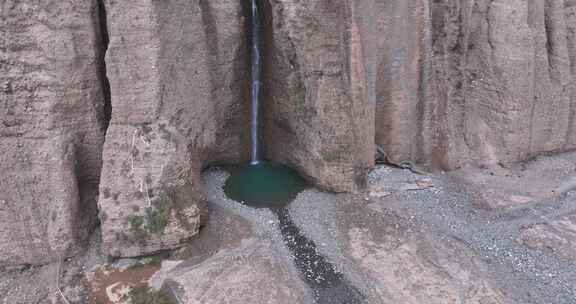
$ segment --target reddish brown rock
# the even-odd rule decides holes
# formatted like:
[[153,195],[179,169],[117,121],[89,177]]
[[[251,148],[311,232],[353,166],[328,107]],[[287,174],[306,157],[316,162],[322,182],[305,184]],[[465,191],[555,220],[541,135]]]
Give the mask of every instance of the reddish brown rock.
[[575,147],[573,87],[571,62],[573,45],[573,2],[449,0],[431,2],[427,0],[393,1],[345,1],[337,5],[322,1],[307,3],[276,0],[264,1],[266,7],[264,92],[265,146],[268,157],[291,164],[320,186],[337,191],[354,191],[361,183],[365,170],[372,162],[373,142],[382,147],[391,163],[409,160],[437,169],[454,169],[466,165],[489,165],[515,162],[541,152],[570,150]]
[[351,191],[364,187],[366,170],[373,164],[374,150],[373,102],[368,98],[370,94],[364,54],[363,38],[360,26],[355,19],[355,8],[347,1],[336,3],[328,1],[298,2],[279,0],[265,1],[265,51],[263,112],[264,120],[264,149],[268,158],[290,164],[319,186],[336,191]]
[[221,250],[216,254],[209,256],[206,260],[199,264],[183,262],[170,268],[169,264],[165,262],[162,264],[163,268],[167,268],[164,274],[165,280],[158,280],[163,285],[163,289],[168,291],[182,303],[197,304],[203,303],[210,304],[231,302],[250,303],[287,304],[298,303],[310,303],[314,301],[307,286],[299,280],[297,274],[292,272],[290,262],[279,258],[270,242],[253,238],[243,240],[241,246],[236,248]]
[[267,149],[269,155],[293,164],[319,184],[334,190],[351,190],[354,186],[336,179],[351,181],[352,171],[349,167],[361,168],[370,163],[367,151],[372,149],[372,139],[385,150],[391,162],[410,160],[439,169],[452,169],[467,165],[489,165],[519,161],[539,152],[571,150],[575,147],[572,67],[574,8],[572,1],[518,1],[448,0],[431,2],[427,0],[393,1],[345,1],[336,6],[319,1],[311,3],[295,3],[291,1],[269,0],[268,5],[267,42],[266,107]]
[[573,1],[462,1],[450,0],[432,1],[389,1],[378,16],[382,30],[382,62],[377,81],[377,141],[395,161],[409,159],[443,169],[453,169],[465,164],[486,165],[522,160],[535,153],[547,151],[561,151],[574,148],[575,142],[572,64],[573,54]]
[[[349,248],[351,257],[367,275],[376,287],[375,291],[385,303],[459,303],[463,301],[470,303],[485,303],[496,304],[513,302],[506,299],[505,294],[493,283],[482,269],[482,265],[479,258],[472,255],[468,248],[460,244],[437,242],[433,245],[427,239],[409,240],[386,235],[379,240],[366,229],[351,228],[349,232]],[[375,234],[386,234],[390,231],[382,229]],[[425,256],[429,253],[433,258]]]

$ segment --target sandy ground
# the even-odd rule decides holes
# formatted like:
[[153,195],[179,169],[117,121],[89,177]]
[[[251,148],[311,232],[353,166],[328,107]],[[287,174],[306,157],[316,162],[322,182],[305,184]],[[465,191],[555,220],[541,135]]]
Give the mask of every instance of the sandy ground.
[[[354,194],[333,194],[314,189],[306,189],[289,205],[289,216],[301,234],[314,243],[318,254],[332,264],[350,286],[362,294],[357,303],[455,303],[476,303],[480,304],[513,303],[563,304],[576,303],[576,193],[573,186],[576,175],[576,153],[551,156],[544,156],[506,168],[465,168],[455,172],[425,176],[399,169],[382,166],[374,169],[369,176],[369,190]],[[317,300],[318,296],[304,278],[300,268],[296,267],[294,252],[286,245],[287,239],[276,214],[266,209],[253,209],[228,199],[221,190],[228,173],[213,167],[204,174],[205,187],[209,200],[210,220],[199,236],[181,249],[170,253],[157,273],[148,278],[148,284],[170,294],[175,303],[344,303],[336,301]],[[35,268],[5,269],[0,272],[0,303],[65,303],[58,299],[53,284],[41,284],[55,277],[54,265]],[[64,263],[61,286],[70,303],[87,303],[94,274],[106,264],[95,248],[82,256]],[[121,276],[131,277],[130,271]]]

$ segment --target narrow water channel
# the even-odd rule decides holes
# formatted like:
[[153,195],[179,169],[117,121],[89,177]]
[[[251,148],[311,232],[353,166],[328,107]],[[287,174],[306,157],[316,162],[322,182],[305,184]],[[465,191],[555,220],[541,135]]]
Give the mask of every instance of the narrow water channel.
[[280,224],[281,233],[285,243],[294,257],[294,262],[301,276],[301,279],[307,284],[314,294],[315,303],[320,304],[360,304],[365,302],[365,298],[360,291],[344,278],[344,275],[336,270],[334,266],[329,262],[319,253],[315,243],[302,234],[300,230],[291,219],[287,208],[283,208],[276,211]]

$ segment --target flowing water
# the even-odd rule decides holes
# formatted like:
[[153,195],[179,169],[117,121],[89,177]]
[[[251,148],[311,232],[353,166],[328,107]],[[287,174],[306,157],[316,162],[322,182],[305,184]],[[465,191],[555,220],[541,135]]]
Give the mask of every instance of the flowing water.
[[251,109],[250,126],[251,143],[250,148],[250,163],[228,167],[231,175],[227,181],[225,187],[226,194],[231,198],[250,206],[260,208],[281,208],[293,199],[305,186],[304,180],[293,170],[283,165],[262,160],[260,153],[259,130],[259,117],[261,77],[261,54],[260,46],[261,26],[259,0],[251,0],[251,74],[251,86],[250,105]]
[[260,38],[260,19],[258,5],[258,0],[251,0],[252,23],[251,30],[252,31],[251,52],[251,119],[250,123],[251,133],[251,163],[256,164],[260,161],[259,150],[259,100],[261,81],[260,82],[261,72]]
[[302,280],[310,287],[314,294],[315,304],[349,304],[364,303],[364,298],[360,291],[353,286],[345,279],[343,274],[336,271],[335,267],[320,255],[313,241],[307,238],[294,223],[291,219],[287,206],[306,186],[305,181],[293,170],[281,164],[264,161],[260,158],[259,127],[259,98],[261,82],[260,31],[260,19],[258,5],[258,0],[251,0],[252,23],[251,28],[252,33],[251,50],[251,107],[250,130],[251,136],[250,163],[227,167],[230,175],[225,184],[224,189],[227,196],[234,200],[255,208],[268,208],[275,212],[278,218],[280,226],[280,231],[286,245],[293,255],[294,262],[301,275]]

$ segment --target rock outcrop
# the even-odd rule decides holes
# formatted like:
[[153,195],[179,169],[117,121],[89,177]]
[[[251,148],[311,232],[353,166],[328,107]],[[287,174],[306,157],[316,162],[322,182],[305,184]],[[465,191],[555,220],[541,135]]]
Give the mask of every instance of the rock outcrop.
[[519,243],[532,248],[541,250],[549,254],[571,263],[576,262],[576,214],[571,214],[563,215],[553,220],[549,223],[529,225],[523,228],[517,240]]
[[574,124],[573,80],[574,38],[573,1],[467,1],[398,1],[380,14],[383,35],[382,44],[387,51],[382,54],[377,83],[377,143],[382,145],[393,160],[411,159],[442,169],[452,169],[468,164],[483,165],[514,162],[544,151],[562,151],[574,148],[576,131]]
[[174,297],[185,303],[196,304],[204,303],[208,304],[229,302],[285,304],[298,303],[308,303],[312,301],[306,288],[288,269],[286,262],[277,257],[270,243],[255,239],[243,240],[241,247],[222,251],[199,264],[187,266],[177,267],[167,273],[167,279],[164,283],[166,290],[170,290]]
[[103,52],[97,1],[77,1],[71,2],[51,1],[44,3],[24,1],[11,1],[1,5],[2,24],[0,31],[0,154],[0,264],[47,263],[71,254],[76,250],[96,223],[96,202],[101,164],[101,150],[106,122],[104,113],[105,99],[102,81]]
[[263,79],[264,83],[264,139],[265,155],[269,158],[291,164],[316,184],[335,191],[352,191],[364,186],[366,171],[374,163],[374,105],[367,82],[367,74],[360,26],[354,22],[355,12],[349,1],[334,2],[328,1],[318,1],[298,2],[282,0],[264,1],[265,33],[264,53],[265,58]]
[[107,73],[110,82],[112,103],[112,118],[106,137],[99,203],[105,252],[113,256],[136,256],[176,246],[182,241],[195,235],[200,227],[203,197],[199,176],[202,169],[213,161],[239,161],[242,155],[246,115],[243,115],[247,67],[243,7],[239,1],[179,1],[163,2],[162,1],[106,1],[106,9],[110,44],[106,55]]
[[374,142],[385,150],[391,162],[410,160],[437,169],[452,169],[467,165],[486,165],[515,162],[544,151],[563,151],[573,149],[576,145],[573,96],[574,22],[572,1],[509,1],[455,0],[435,1],[421,0],[399,1],[346,1],[337,6],[319,1],[309,3],[275,0],[269,0],[269,28],[267,70],[267,102],[270,108],[267,112],[268,143],[282,137],[282,143],[268,144],[271,156],[290,162],[323,185],[336,190],[349,190],[354,187],[350,183],[353,170],[337,170],[333,168],[363,168],[371,163],[366,153],[373,150]]

